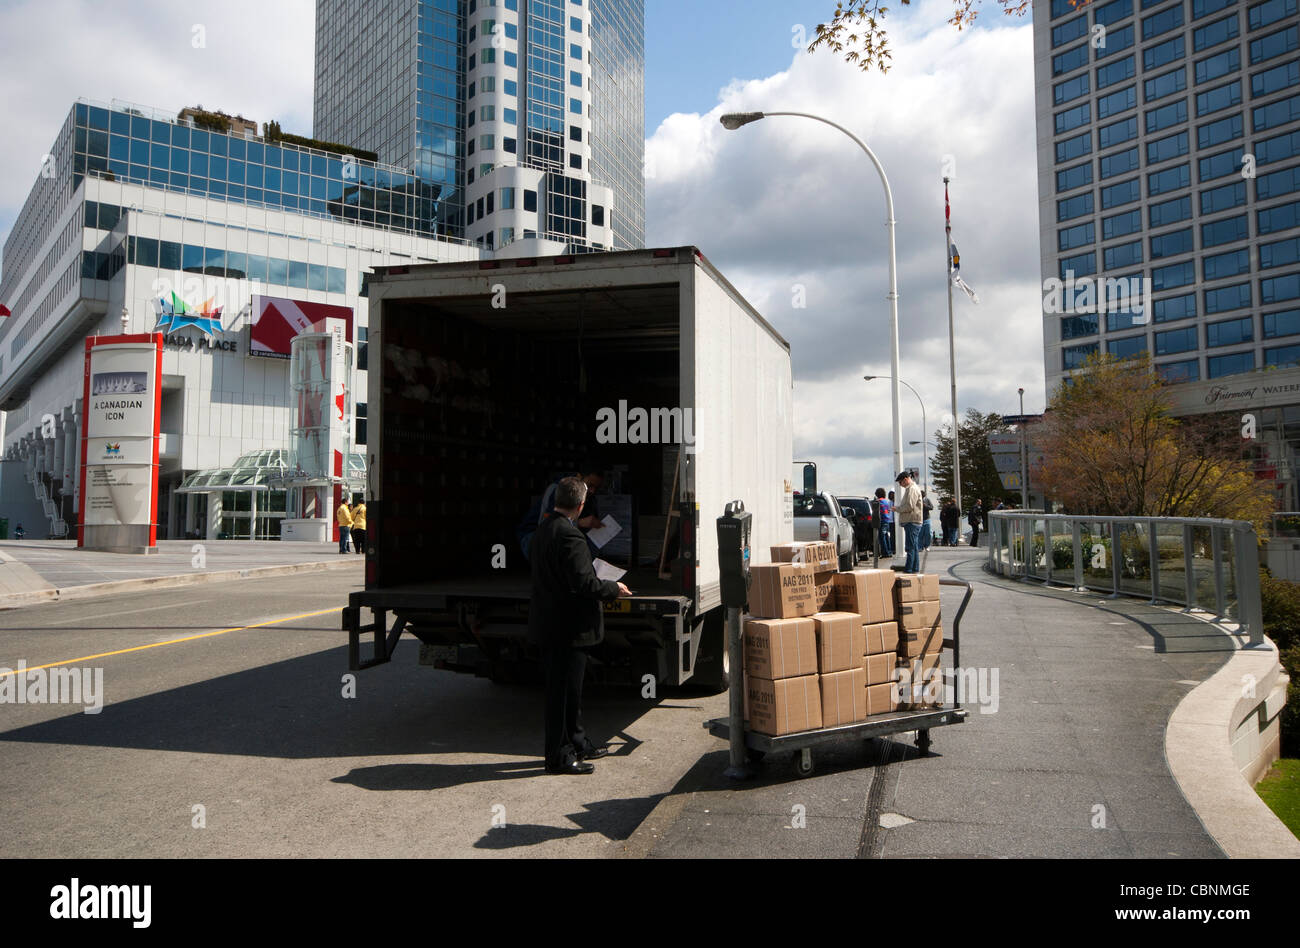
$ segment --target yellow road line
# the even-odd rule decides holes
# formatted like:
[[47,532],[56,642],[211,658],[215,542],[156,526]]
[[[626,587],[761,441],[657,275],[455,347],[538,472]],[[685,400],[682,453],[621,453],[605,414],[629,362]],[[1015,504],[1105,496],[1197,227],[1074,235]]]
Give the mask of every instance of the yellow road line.
[[[233,632],[240,631],[338,612],[344,607],[335,608],[267,621],[254,624],[183,637],[162,642],[95,654],[65,661],[25,667],[23,672],[53,667],[61,667],[101,658],[191,641]],[[18,674],[17,670],[0,670],[0,677]]]

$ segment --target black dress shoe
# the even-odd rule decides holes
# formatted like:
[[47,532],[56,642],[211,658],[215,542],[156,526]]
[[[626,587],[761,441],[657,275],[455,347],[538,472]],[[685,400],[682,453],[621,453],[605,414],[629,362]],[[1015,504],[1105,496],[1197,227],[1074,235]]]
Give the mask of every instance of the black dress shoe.
[[578,752],[577,756],[579,760],[589,760],[602,758],[608,756],[610,752],[607,745],[602,745],[588,744],[584,749]]
[[580,759],[573,759],[558,765],[547,764],[545,769],[548,774],[570,774],[579,775],[590,774],[594,772],[594,765],[585,762]]

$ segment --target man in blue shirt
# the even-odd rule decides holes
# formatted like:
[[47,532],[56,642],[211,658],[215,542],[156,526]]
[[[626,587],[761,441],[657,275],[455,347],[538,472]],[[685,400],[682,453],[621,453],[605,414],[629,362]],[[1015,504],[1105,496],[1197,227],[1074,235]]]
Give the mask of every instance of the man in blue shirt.
[[887,496],[884,488],[879,488],[875,491],[880,517],[880,556],[892,559],[894,555],[894,524],[893,503]]

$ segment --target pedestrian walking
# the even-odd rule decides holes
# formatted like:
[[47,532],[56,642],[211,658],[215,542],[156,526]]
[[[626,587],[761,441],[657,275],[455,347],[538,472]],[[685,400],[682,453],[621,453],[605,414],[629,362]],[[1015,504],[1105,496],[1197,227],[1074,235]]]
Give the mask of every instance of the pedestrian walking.
[[940,515],[940,519],[943,536],[943,545],[948,546],[958,546],[958,538],[961,516],[960,511],[952,497],[944,500]]
[[347,554],[348,546],[352,521],[352,514],[346,499],[341,501],[336,511],[336,523],[338,527],[339,543],[339,554]]
[[974,503],[968,516],[968,522],[972,529],[971,547],[977,547],[981,527],[984,517],[984,511],[981,499],[977,499]]
[[580,707],[587,656],[586,649],[599,643],[604,637],[602,602],[632,595],[625,584],[597,579],[586,538],[576,524],[586,499],[587,485],[576,477],[566,477],[556,487],[553,512],[546,513],[529,541],[532,584],[528,630],[529,639],[541,646],[546,672],[545,711],[545,770],[553,774],[590,774],[595,768],[588,760],[608,755],[607,747],[590,741],[583,728]]
[[899,473],[896,479],[901,488],[895,508],[896,517],[904,532],[906,557],[903,573],[919,573],[919,548],[923,511],[923,500],[920,489],[915,485],[910,470]]
[[877,488],[876,495],[879,512],[880,556],[886,558],[894,557],[893,527],[894,519],[892,499],[886,496],[884,488]]
[[932,542],[932,532],[931,519],[934,505],[927,495],[927,491],[921,490],[923,509],[922,515],[923,517],[919,541],[919,549],[928,550]]
[[357,554],[363,554],[366,546],[367,534],[366,507],[363,499],[356,504],[351,511],[352,517],[351,536],[354,549]]

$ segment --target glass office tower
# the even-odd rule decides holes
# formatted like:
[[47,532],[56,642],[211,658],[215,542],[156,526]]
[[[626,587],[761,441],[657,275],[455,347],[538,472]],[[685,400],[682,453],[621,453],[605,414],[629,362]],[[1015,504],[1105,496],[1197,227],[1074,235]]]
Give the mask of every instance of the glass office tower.
[[1276,479],[1282,509],[1298,509],[1296,466],[1300,461],[1300,20],[1296,0],[1112,0],[1075,6],[1068,0],[1036,0],[1033,4],[1046,383],[1049,394],[1093,352],[1126,357],[1147,354],[1168,382],[1177,414],[1254,413],[1261,435],[1254,448],[1259,476]]
[[643,0],[361,0],[318,0],[317,13],[315,136],[376,151],[382,160],[410,168],[440,196],[437,217],[443,231],[493,251],[517,240],[540,240],[539,249],[596,250],[644,245],[644,51]]
[[1196,382],[1300,362],[1300,39],[1296,0],[1270,0],[1252,5],[1230,0],[1116,0],[1075,7],[1067,0],[1044,0],[1034,5],[1043,280],[1099,279],[1103,302],[1108,281],[1144,281],[1152,300],[1149,314],[1129,305],[1110,306],[1111,312],[1045,312],[1046,375],[1049,391],[1091,353],[1101,351],[1127,356],[1147,351],[1166,380]]

